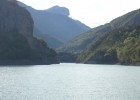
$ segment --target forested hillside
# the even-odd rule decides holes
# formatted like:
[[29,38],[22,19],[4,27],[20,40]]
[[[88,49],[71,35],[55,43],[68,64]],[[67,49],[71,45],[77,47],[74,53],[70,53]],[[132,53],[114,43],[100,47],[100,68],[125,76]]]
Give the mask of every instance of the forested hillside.
[[111,22],[104,25],[99,26],[92,29],[86,32],[81,34],[63,46],[59,48],[59,51],[69,52],[73,51],[71,52],[80,52],[86,50],[89,46],[90,45],[94,43],[103,36],[109,32],[114,31],[112,30],[118,29],[124,27],[131,26],[135,26],[140,25],[140,9],[133,11],[128,13],[113,20]]
[[90,45],[88,49],[79,56],[78,57],[78,62],[90,63],[107,64],[114,64],[118,63],[125,64],[130,64],[135,65],[140,63],[140,26],[133,26],[131,27],[125,27],[118,29],[112,31],[108,33],[99,39],[94,43]]

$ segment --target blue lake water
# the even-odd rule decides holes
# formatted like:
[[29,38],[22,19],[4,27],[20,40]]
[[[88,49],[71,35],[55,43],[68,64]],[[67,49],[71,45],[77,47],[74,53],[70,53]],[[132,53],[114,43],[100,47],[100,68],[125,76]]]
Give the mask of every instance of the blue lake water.
[[96,65],[72,64],[68,64],[62,63],[64,64],[54,65],[28,66],[4,67],[0,67],[0,100],[140,100],[140,67],[129,66],[111,65]]

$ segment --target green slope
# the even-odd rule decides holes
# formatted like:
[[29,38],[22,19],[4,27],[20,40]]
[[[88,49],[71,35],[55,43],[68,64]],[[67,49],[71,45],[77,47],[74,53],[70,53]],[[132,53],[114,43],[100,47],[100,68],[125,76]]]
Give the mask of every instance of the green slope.
[[63,42],[54,37],[47,34],[45,34],[35,27],[34,30],[34,36],[38,38],[42,39],[46,41],[49,47],[53,48],[57,48],[63,44]]
[[97,42],[95,41],[101,38],[99,37],[101,37],[115,29],[117,29],[123,27],[136,25],[140,25],[140,9],[133,11],[128,13],[113,20],[111,22],[104,25],[102,25],[98,27],[92,29],[82,34],[81,34],[69,42],[67,43],[63,46],[58,49],[59,51],[72,52],[70,51],[75,52],[80,52],[86,50],[89,46],[91,44],[95,42]]
[[130,27],[125,27],[118,29],[116,29],[108,33],[99,39],[94,43],[89,46],[89,48],[78,57],[78,62],[90,63],[107,64],[114,64],[118,63],[125,64],[131,64],[133,65],[140,64],[140,26],[134,26]]

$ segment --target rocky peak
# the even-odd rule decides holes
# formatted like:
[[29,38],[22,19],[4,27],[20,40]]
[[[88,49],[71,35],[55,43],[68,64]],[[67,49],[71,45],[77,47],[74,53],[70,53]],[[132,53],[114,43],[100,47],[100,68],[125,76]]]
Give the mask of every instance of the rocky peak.
[[53,13],[61,14],[62,15],[69,16],[70,14],[69,9],[65,7],[61,7],[57,5],[52,7],[46,10]]

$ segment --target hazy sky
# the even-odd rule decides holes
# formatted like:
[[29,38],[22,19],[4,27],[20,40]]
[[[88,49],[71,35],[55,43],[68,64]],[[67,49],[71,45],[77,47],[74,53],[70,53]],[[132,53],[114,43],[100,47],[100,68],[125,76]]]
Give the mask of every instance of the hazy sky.
[[93,27],[104,24],[111,21],[113,19],[126,13],[136,9],[140,8],[140,0],[18,0],[20,1],[27,4],[27,5],[31,6],[36,9],[46,9],[51,7],[55,5],[63,6],[68,8],[70,10],[71,16],[72,18],[77,19],[89,26],[92,27]]

